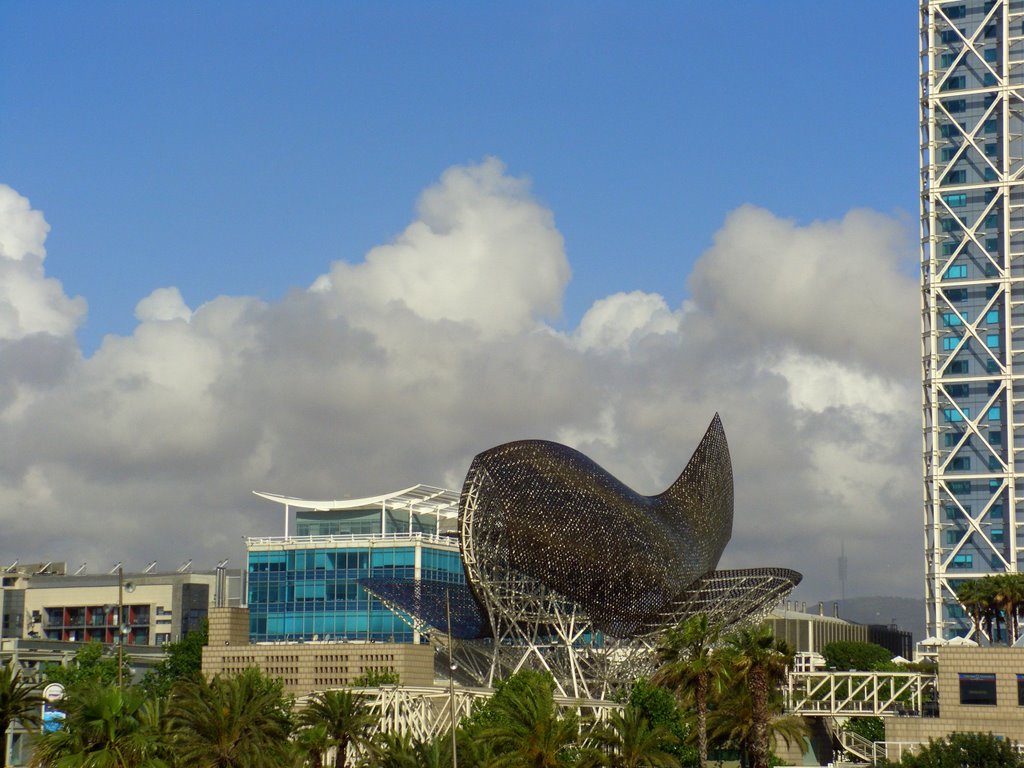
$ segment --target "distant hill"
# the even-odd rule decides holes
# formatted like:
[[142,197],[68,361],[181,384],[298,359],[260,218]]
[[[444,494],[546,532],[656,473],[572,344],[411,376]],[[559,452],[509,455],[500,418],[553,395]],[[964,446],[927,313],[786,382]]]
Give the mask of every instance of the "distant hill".
[[825,604],[830,607],[833,601],[839,603],[839,617],[849,621],[865,624],[883,624],[888,625],[895,621],[900,629],[912,632],[915,643],[925,639],[925,604],[923,598],[887,597],[871,597],[851,598],[844,600],[829,601]]

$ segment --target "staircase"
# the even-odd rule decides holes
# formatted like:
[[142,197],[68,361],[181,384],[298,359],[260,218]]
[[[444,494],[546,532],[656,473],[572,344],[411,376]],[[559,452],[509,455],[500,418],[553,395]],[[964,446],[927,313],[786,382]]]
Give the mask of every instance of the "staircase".
[[835,744],[837,741],[843,751],[835,756],[836,765],[853,766],[875,766],[884,756],[884,749],[879,751],[876,744],[855,733],[846,731],[835,718],[826,718],[826,726]]

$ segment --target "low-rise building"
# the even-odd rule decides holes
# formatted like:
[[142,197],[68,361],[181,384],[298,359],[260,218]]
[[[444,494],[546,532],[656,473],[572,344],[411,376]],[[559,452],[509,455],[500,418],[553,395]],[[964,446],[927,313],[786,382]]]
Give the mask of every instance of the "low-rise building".
[[938,649],[937,700],[924,714],[933,716],[891,717],[886,719],[886,741],[891,744],[890,757],[895,759],[899,748],[909,743],[925,743],[932,738],[939,739],[956,732],[970,732],[991,733],[998,737],[1020,742],[1024,740],[1024,649],[1007,647],[942,646]]

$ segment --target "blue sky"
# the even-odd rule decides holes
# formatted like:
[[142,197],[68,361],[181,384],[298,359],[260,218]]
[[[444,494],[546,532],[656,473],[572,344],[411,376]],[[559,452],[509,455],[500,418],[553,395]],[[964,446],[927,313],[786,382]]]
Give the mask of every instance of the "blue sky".
[[130,333],[135,302],[155,288],[175,284],[192,307],[224,293],[276,298],[292,287],[305,287],[334,260],[358,261],[373,246],[393,238],[410,221],[416,195],[448,166],[499,156],[514,174],[532,177],[534,193],[554,211],[574,272],[565,297],[564,324],[574,323],[594,299],[618,290],[659,291],[675,304],[686,296],[685,275],[730,210],[749,202],[805,223],[861,207],[916,216],[916,14],[913,5],[877,1],[851,7],[829,2],[613,3],[222,3],[5,2],[0,10],[0,178],[44,211],[51,226],[46,270],[90,303],[79,337],[89,352],[105,333]]
[[506,440],[545,437],[577,447],[642,494],[661,491],[675,478],[716,410],[726,426],[736,475],[736,524],[721,567],[788,566],[806,573],[803,600],[835,598],[840,539],[851,564],[847,594],[921,594],[919,334],[917,272],[917,18],[914,4],[890,2],[413,2],[6,2],[0,3],[0,531],[0,559],[128,564],[241,561],[241,534],[280,534],[276,508],[251,496],[253,489],[308,498],[360,497],[423,482],[459,489],[473,455]]

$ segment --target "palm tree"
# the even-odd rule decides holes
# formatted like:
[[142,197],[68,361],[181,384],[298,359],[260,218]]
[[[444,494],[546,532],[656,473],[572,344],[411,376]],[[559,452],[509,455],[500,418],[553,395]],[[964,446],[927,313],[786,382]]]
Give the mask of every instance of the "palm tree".
[[[749,764],[753,743],[753,704],[749,689],[745,686],[735,686],[725,690],[709,714],[709,734],[714,741],[723,746],[733,745],[740,750],[743,764]],[[782,715],[783,703],[781,692],[773,687],[769,701],[770,718],[767,728],[767,738],[770,743],[784,742],[788,746],[810,734],[804,718],[792,715]]]
[[163,768],[168,765],[161,756],[165,747],[157,733],[153,732],[147,724],[144,712],[145,700],[142,693],[131,689],[123,690],[113,686],[80,686],[72,696],[65,700],[66,717],[60,730],[43,734],[36,743],[30,765],[34,768],[63,768],[67,766],[94,766],[98,768]]
[[1024,606],[1024,581],[1019,574],[1002,574],[994,577],[998,585],[998,593],[1005,617],[1007,632],[1007,644],[1012,645],[1017,639],[1017,617],[1021,607]]
[[686,689],[692,692],[696,712],[699,768],[707,768],[707,707],[709,694],[718,687],[725,673],[720,654],[715,656],[714,649],[720,638],[720,626],[710,623],[706,613],[693,616],[664,633],[657,648],[657,658],[661,665],[652,679],[653,683],[670,688],[678,693]]
[[326,754],[334,744],[329,734],[326,724],[322,723],[303,728],[296,733],[295,738],[297,757],[301,760],[300,765],[307,765],[311,768],[323,768]]
[[376,768],[417,768],[416,746],[408,733],[397,733],[382,731],[374,741],[372,752],[372,765]]
[[578,719],[574,712],[561,717],[557,712],[551,688],[540,685],[531,685],[493,699],[498,722],[481,730],[480,738],[490,743],[501,763],[529,768],[558,768],[563,765],[569,753],[576,745],[578,734]]
[[37,686],[22,680],[20,673],[12,661],[0,668],[0,766],[7,766],[7,735],[11,725],[17,722],[26,727],[39,726],[43,699],[38,693]]
[[742,628],[728,638],[725,643],[729,653],[732,671],[737,679],[744,682],[750,693],[751,705],[751,728],[750,751],[754,768],[768,768],[769,760],[768,726],[771,720],[770,701],[771,692],[785,676],[788,667],[792,664],[794,652],[784,640],[776,639],[766,624],[752,628]]
[[347,768],[350,748],[368,745],[371,732],[377,722],[377,718],[370,710],[365,701],[348,690],[331,690],[314,694],[309,703],[299,714],[299,722],[305,726],[326,725],[328,734],[337,748],[334,763],[335,767]]
[[209,682],[200,677],[178,683],[172,690],[169,716],[176,751],[181,764],[194,768],[274,768],[287,763],[292,748],[288,739],[292,729],[290,700],[284,695],[281,682],[267,678],[258,669],[252,668],[234,676],[226,677],[217,676]]
[[664,725],[652,726],[639,707],[629,704],[624,709],[611,712],[606,723],[600,724],[592,731],[591,736],[609,749],[610,754],[602,755],[601,763],[612,768],[678,768],[679,760],[664,748],[677,742],[676,738]]
[[972,579],[961,583],[956,591],[957,598],[971,617],[974,627],[976,637],[980,642],[984,625],[990,612],[991,604],[991,590],[988,585],[983,583],[984,580]]

